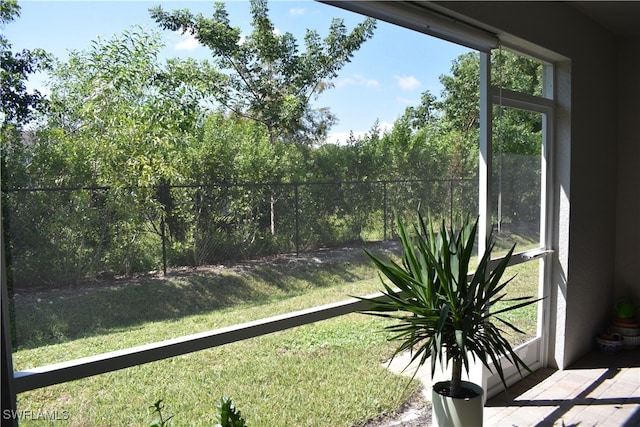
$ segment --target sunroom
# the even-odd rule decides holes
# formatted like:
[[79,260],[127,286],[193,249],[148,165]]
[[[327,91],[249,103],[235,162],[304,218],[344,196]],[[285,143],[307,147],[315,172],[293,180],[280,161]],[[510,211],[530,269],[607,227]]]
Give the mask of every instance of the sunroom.
[[[535,171],[540,209],[536,213],[534,234],[538,244],[515,257],[514,264],[536,264],[539,297],[545,297],[537,310],[533,337],[518,347],[519,354],[535,370],[546,373],[543,379],[523,380],[517,372],[510,372],[509,383],[524,390],[542,386],[554,388],[551,372],[568,372],[575,366],[592,372],[594,388],[602,375],[612,375],[610,384],[616,381],[615,373],[625,369],[625,381],[637,386],[618,399],[611,395],[587,401],[594,406],[609,409],[597,422],[605,426],[617,408],[627,405],[616,425],[640,425],[640,352],[632,349],[608,356],[604,363],[598,356],[595,339],[610,324],[616,300],[625,296],[640,305],[640,136],[635,122],[640,118],[640,16],[640,3],[633,2],[413,2],[321,1],[324,3],[467,46],[480,52],[481,125],[478,206],[481,228],[480,241],[491,229],[501,206],[495,196],[496,186],[497,142],[500,138],[501,115],[512,110],[524,111],[540,122],[541,129]],[[352,299],[178,338],[14,372],[12,360],[5,271],[3,267],[2,321],[3,325],[3,411],[16,411],[16,394],[203,350],[345,315],[361,309],[363,305]],[[551,389],[544,399],[529,398],[526,404],[501,400],[501,385],[498,379],[480,367],[470,376],[486,388],[489,400],[484,424],[499,425],[518,413],[530,413],[521,425],[535,425],[543,420],[554,422],[570,420],[562,409],[567,396],[554,396]],[[542,63],[542,87],[539,93],[522,93],[495,83],[501,71],[492,66],[491,58],[504,49]],[[594,418],[577,420],[571,422],[594,422]],[[532,409],[537,405],[545,407],[541,413]],[[499,416],[491,410],[508,409]]]

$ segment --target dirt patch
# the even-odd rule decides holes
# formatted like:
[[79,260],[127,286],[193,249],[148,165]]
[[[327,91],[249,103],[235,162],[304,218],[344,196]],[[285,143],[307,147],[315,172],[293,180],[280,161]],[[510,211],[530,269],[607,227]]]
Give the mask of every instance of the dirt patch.
[[399,407],[395,414],[391,415],[383,415],[368,421],[364,424],[364,427],[392,427],[396,426],[409,427],[424,427],[432,424],[432,420],[431,405],[425,399],[423,390],[419,390],[412,395],[408,400]]
[[350,262],[368,262],[364,253],[364,249],[368,250],[374,253],[390,256],[399,254],[399,243],[395,241],[382,241],[363,244],[340,247],[324,248],[311,252],[297,254],[293,253],[289,254],[282,254],[234,263],[221,267],[237,271],[246,271],[256,267],[260,267],[265,265],[277,267],[278,266],[316,266],[329,263]]
[[369,262],[366,258],[363,249],[367,249],[373,253],[391,256],[400,254],[399,243],[395,241],[381,241],[333,248],[322,248],[312,252],[300,253],[281,254],[253,259],[214,265],[176,267],[168,269],[165,276],[162,271],[155,270],[128,276],[103,275],[94,279],[73,283],[55,283],[39,286],[14,288],[11,297],[15,302],[25,302],[61,298],[71,298],[79,294],[84,294],[98,290],[111,289],[116,290],[120,288],[139,285],[141,281],[150,279],[163,280],[200,274],[246,273],[259,268],[269,267],[279,269],[314,267],[348,262],[361,263]]

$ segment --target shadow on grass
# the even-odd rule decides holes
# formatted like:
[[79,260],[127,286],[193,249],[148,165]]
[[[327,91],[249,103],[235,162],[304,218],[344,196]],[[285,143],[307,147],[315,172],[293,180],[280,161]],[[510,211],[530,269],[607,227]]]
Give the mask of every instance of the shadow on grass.
[[333,286],[374,276],[361,248],[348,257],[343,256],[323,259],[312,256],[301,262],[296,259],[277,262],[268,261],[243,264],[241,268],[218,271],[204,269],[171,274],[161,278],[154,277],[124,280],[76,289],[60,289],[18,294],[14,302],[16,326],[17,350],[36,348],[44,345],[61,343],[81,338],[111,333],[115,330],[126,330],[147,322],[174,320],[193,315],[202,314],[243,304],[262,304],[298,295],[315,288]]
[[512,222],[502,224],[501,230],[499,232],[494,225],[494,237],[498,248],[508,250],[515,242],[516,246],[516,252],[540,246],[539,245],[540,237],[539,226],[538,222]]

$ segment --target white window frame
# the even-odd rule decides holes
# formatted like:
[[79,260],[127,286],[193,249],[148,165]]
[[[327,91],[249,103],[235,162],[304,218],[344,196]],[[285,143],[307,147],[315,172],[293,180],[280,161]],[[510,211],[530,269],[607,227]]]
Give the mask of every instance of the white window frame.
[[[554,210],[552,194],[554,186],[553,171],[553,159],[555,126],[554,65],[543,61],[543,92],[540,97],[493,86],[491,82],[491,52],[480,52],[480,117],[481,125],[480,136],[479,193],[479,253],[484,253],[486,240],[493,226],[491,222],[492,212],[492,160],[493,107],[498,106],[514,108],[542,114],[541,194],[540,199],[540,243],[539,248],[515,254],[509,265],[541,259],[539,275],[539,296],[546,297],[538,307],[537,337],[532,340],[517,347],[515,351],[533,371],[547,365],[550,331],[545,329],[545,325],[549,325],[550,309],[551,258],[553,237],[553,226],[552,221]],[[496,374],[479,365],[471,379],[481,384],[486,391],[485,398],[490,398],[502,390],[502,383]],[[503,365],[508,386],[522,379],[520,374],[514,366],[507,363]]]

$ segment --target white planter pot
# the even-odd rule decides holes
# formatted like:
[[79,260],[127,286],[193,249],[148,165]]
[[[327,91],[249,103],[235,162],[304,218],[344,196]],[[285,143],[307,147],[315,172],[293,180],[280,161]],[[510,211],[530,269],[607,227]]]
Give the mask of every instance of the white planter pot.
[[471,382],[462,381],[463,387],[470,389],[476,392],[478,396],[471,398],[453,398],[442,395],[436,391],[444,387],[448,387],[450,382],[445,381],[437,383],[433,386],[432,395],[433,425],[440,427],[481,427],[483,423],[483,408],[484,404],[483,399],[483,388]]

